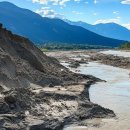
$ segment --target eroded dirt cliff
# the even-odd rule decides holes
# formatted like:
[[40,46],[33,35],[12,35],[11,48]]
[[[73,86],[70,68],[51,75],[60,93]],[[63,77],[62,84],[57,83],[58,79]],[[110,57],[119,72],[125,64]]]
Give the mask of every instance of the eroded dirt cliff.
[[97,105],[90,102],[88,90],[90,85],[101,80],[92,76],[88,76],[77,74],[71,72],[60,64],[55,58],[51,58],[47,56],[30,42],[28,39],[13,34],[9,31],[4,28],[0,24],[0,129],[3,130],[58,130],[62,129],[65,124],[70,124],[74,122],[81,122],[86,119],[94,118],[95,117],[99,118],[104,117],[112,117],[116,115],[110,110],[101,107]]

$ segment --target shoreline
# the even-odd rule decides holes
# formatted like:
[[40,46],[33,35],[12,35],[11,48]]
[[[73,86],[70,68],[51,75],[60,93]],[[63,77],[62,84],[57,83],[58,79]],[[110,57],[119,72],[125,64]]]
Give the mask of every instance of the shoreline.
[[[115,113],[111,110],[106,108],[104,108],[100,106],[97,104],[92,103],[90,100],[89,94],[89,90],[91,86],[92,85],[93,85],[98,82],[105,82],[102,80],[100,80],[97,78],[95,79],[98,79],[100,81],[96,81],[96,82],[92,80],[90,80],[85,86],[84,91],[83,91],[81,95],[80,93],[81,98],[80,96],[82,103],[86,100],[88,103],[88,100],[91,105],[92,105],[91,107],[95,110],[91,110],[94,111],[88,116],[87,116],[83,114],[79,115],[81,116],[80,118],[82,119],[79,120],[73,121],[72,119],[70,124],[70,119],[69,121],[65,121],[65,122],[69,122],[69,124],[67,123],[64,124],[64,126],[68,126],[76,124],[76,126],[82,126],[80,125],[85,126],[89,125],[86,123],[86,124],[82,121],[80,120],[83,119],[81,120],[87,120],[97,118],[101,119],[102,118],[111,118],[116,117]],[[92,77],[91,79],[95,78],[92,76]],[[87,107],[83,108],[85,109],[86,108],[87,110]],[[62,61],[63,63],[63,60],[61,57]],[[87,103],[86,105],[88,106]],[[66,60],[65,62],[67,62]],[[69,61],[70,63],[70,60]]]
[[93,130],[110,130],[108,129],[116,130],[120,130],[118,129],[125,130],[129,130],[130,126],[129,124],[130,114],[129,112],[130,108],[130,102],[129,104],[130,98],[130,91],[129,82],[130,84],[129,71],[126,69],[122,69],[117,67],[109,66],[111,65],[106,65],[96,62],[89,62],[89,63],[86,68],[86,66],[84,64],[80,66],[77,70],[82,70],[79,72],[84,74],[87,73],[93,75],[102,79],[106,80],[108,82],[100,82],[96,84],[92,85],[89,91],[90,93],[90,97],[91,101],[100,105],[106,108],[108,108],[114,111],[116,115],[116,120],[113,119],[113,121],[109,120],[106,120],[105,123],[102,119],[100,125],[102,126],[98,128],[90,128]]
[[[63,120],[62,122],[55,122],[55,125],[51,128],[51,125],[50,127],[49,125],[50,129],[51,130],[62,130],[66,127],[65,126],[75,125],[74,124],[78,126],[82,126],[81,125],[87,126],[88,124],[83,121],[96,118],[112,118],[116,117],[116,116],[112,110],[108,109],[102,107],[97,104],[92,103],[90,100],[89,93],[89,89],[91,86],[92,85],[96,83],[97,82],[102,82],[100,81],[95,81],[96,79],[95,77],[95,80],[88,81],[85,85],[84,83],[79,85],[80,89],[83,87],[84,88],[82,92],[78,96],[77,103],[78,101],[78,106],[76,111],[71,115],[70,115],[64,119]],[[45,128],[46,125],[47,127],[50,123],[49,121],[49,124],[44,124],[44,126],[42,122],[42,124],[33,125],[30,129],[31,130],[35,130]],[[74,88],[70,88],[72,87],[70,86],[67,87],[71,87],[68,89],[74,89],[73,91],[77,92],[76,91],[76,86],[78,85],[75,85]],[[70,98],[67,99],[70,100]],[[52,125],[54,123],[51,124]]]
[[112,66],[121,68],[126,69],[130,69],[130,57],[116,56],[115,56],[111,54],[96,53],[92,53],[94,54],[90,54],[90,60],[93,61],[99,61],[101,63]]
[[[72,68],[76,68],[80,65],[77,64],[82,63],[80,64],[94,61],[96,61],[100,63],[112,66],[126,69],[130,69],[130,57],[125,57],[114,54],[106,54],[101,52],[105,51],[109,51],[107,50],[85,50],[83,51],[58,51],[57,54],[54,52],[46,52],[46,54],[52,57],[56,57],[57,59],[61,61],[63,60],[63,61],[71,63],[72,67]],[[120,51],[127,52],[129,51],[120,50],[116,50],[114,51]]]
[[[79,52],[75,51],[71,51],[73,52],[67,51],[68,52],[63,51],[65,52],[57,52],[56,56],[54,53],[49,53],[50,57],[52,55],[58,59],[64,64],[66,64],[64,65],[69,67],[67,68],[71,68],[73,72],[80,73],[80,70],[76,69],[79,67],[83,64],[86,64],[86,68],[89,62],[97,62],[103,65],[113,66],[113,67],[126,69],[128,70],[130,66],[129,65],[130,58],[128,57],[119,56],[115,56],[111,54],[112,55],[108,54],[103,54],[98,52],[100,51],[77,51]],[[71,126],[69,126],[68,125],[67,130],[72,130],[70,129],[74,130],[73,127],[73,123],[71,128]],[[111,125],[111,119],[109,123],[109,120],[107,121],[108,125],[110,122]],[[74,128],[76,128],[76,126],[81,126],[79,125],[74,125]],[[113,122],[118,122],[117,120],[113,120]],[[82,126],[87,126],[83,124],[82,124]],[[108,60],[106,63],[107,58]],[[112,108],[109,109],[113,110]],[[102,106],[101,103],[100,105]],[[103,123],[102,120],[101,122]],[[78,127],[77,129],[79,130]],[[94,56],[94,60],[93,58]],[[107,108],[109,108],[108,106]],[[120,123],[119,125],[121,125]],[[95,127],[94,129],[96,129]],[[86,128],[87,130],[87,127]]]

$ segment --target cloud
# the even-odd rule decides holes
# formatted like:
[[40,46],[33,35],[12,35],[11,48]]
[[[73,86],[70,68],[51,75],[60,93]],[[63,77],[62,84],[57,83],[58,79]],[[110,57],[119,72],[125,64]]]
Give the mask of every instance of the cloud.
[[94,4],[101,3],[107,3],[105,4],[110,3],[115,3],[116,2],[120,3],[121,2],[123,4],[130,4],[130,0],[92,0]]
[[120,2],[123,4],[130,4],[130,0],[124,0]]
[[33,4],[34,3],[47,4],[48,2],[48,0],[32,0]]
[[123,26],[130,30],[130,23],[126,24],[122,24],[122,26]]
[[64,16],[64,15],[56,13],[54,10],[50,9],[50,7],[43,7],[40,9],[36,10],[36,13],[40,14],[42,17],[57,18],[62,18],[63,20]]
[[114,14],[118,15],[119,13],[119,11],[113,11],[113,15]]
[[74,0],[75,2],[80,3],[82,1],[80,0]]
[[33,3],[37,3],[45,5],[44,4],[52,3],[54,5],[66,6],[66,3],[70,1],[71,0],[32,0]]
[[59,5],[64,6],[66,6],[66,3],[70,1],[71,0],[59,0]]
[[117,19],[120,19],[122,17],[118,16]]
[[109,19],[101,19],[97,20],[94,24],[105,23],[119,23],[120,19],[119,21],[120,18],[118,16],[117,18]]
[[73,11],[71,12],[77,15],[82,15],[84,13],[76,11]]

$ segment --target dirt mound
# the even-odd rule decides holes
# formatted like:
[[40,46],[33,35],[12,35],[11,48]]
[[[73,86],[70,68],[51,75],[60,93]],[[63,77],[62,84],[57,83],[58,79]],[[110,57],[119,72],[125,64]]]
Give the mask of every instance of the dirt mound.
[[[15,35],[3,28],[2,29],[2,24],[0,27],[0,82],[1,86],[14,87],[21,87],[25,86],[25,87],[29,86],[30,82],[33,83],[44,86],[49,84],[51,83],[54,85],[68,84],[78,82],[79,77],[75,74],[71,73],[65,68],[61,65],[59,63],[56,59],[48,57],[41,51],[31,43],[28,39]],[[81,76],[80,79],[82,78]]]

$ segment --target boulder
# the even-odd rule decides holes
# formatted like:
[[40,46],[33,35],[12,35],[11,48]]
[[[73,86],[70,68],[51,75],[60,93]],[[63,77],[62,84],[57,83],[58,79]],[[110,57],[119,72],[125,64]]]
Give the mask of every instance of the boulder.
[[11,104],[15,104],[17,100],[16,96],[14,95],[7,95],[9,96],[5,96],[4,99],[6,103]]

